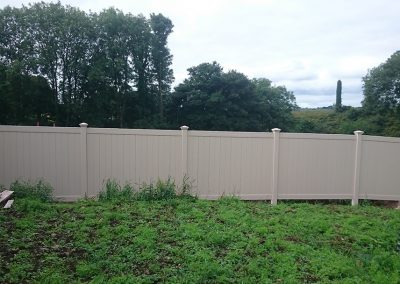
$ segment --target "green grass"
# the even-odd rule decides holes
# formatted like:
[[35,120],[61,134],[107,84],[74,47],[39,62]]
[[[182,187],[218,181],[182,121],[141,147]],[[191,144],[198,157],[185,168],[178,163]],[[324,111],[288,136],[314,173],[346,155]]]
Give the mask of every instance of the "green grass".
[[399,251],[400,211],[367,205],[356,207],[338,204],[311,204],[290,202],[272,206],[264,202],[245,202],[230,198],[213,201],[179,198],[164,200],[102,201],[85,200],[75,203],[51,203],[19,197],[11,210],[0,210],[0,283],[36,282],[41,283],[73,283],[80,282],[103,283],[154,283],[158,282],[179,283],[288,283],[308,282],[359,283],[400,283],[400,255]]

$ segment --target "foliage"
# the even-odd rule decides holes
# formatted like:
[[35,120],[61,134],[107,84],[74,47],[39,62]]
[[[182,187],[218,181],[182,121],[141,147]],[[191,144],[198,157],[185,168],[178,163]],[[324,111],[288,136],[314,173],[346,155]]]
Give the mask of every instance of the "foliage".
[[[171,66],[172,58],[167,47],[167,40],[172,30],[172,21],[160,14],[152,14],[149,20],[141,15],[125,14],[119,10],[112,8],[104,10],[99,13],[86,13],[74,7],[57,3],[40,2],[17,8],[6,7],[0,10],[0,101],[1,110],[0,123],[15,124],[35,124],[42,121],[41,115],[48,115],[57,125],[75,126],[84,120],[93,126],[114,127],[128,127],[152,120],[157,114],[157,103],[162,104],[162,97],[168,92],[173,79]],[[38,108],[32,109],[33,101]]]
[[158,98],[159,114],[162,119],[164,115],[164,97],[169,93],[170,89],[170,85],[174,79],[173,75],[173,71],[170,67],[172,64],[172,56],[167,46],[167,41],[168,37],[172,31],[173,25],[170,19],[166,18],[161,14],[150,14],[150,24],[153,31],[151,49],[151,54],[153,63],[152,66],[153,72],[155,75],[155,86]]
[[339,80],[337,81],[336,94],[336,103],[335,108],[337,112],[341,110],[342,106],[342,84],[341,80]]
[[400,260],[397,248],[399,238],[400,214],[398,210],[368,206],[351,207],[346,205],[334,204],[281,203],[274,207],[264,202],[244,202],[230,197],[215,201],[178,199],[162,201],[141,201],[116,203],[85,200],[75,203],[43,203],[42,208],[32,203],[24,204],[24,199],[19,199],[10,210],[0,210],[0,283],[36,282],[41,283],[107,282],[116,283],[152,283],[156,282],[187,283],[276,283],[280,282],[297,283],[301,282],[342,283],[399,283]]
[[37,199],[41,201],[47,202],[52,201],[52,195],[53,189],[51,185],[42,180],[39,180],[35,182],[17,180],[10,185],[10,190],[15,192],[13,193],[16,198],[24,198]]
[[128,183],[121,187],[117,181],[112,179],[108,179],[105,183],[104,187],[99,194],[99,201],[126,201],[143,200],[147,201],[156,200],[167,200],[174,199],[178,197],[191,197],[190,193],[191,185],[186,177],[184,180],[180,188],[177,187],[174,181],[169,177],[168,179],[164,181],[159,179],[156,183],[144,183],[136,188]]
[[154,185],[154,183],[146,184],[141,185],[137,194],[137,199],[140,200],[166,200],[176,198],[177,196],[175,183],[170,179],[169,179],[165,181],[158,180]]
[[245,75],[236,71],[223,72],[222,67],[216,62],[211,63],[204,63],[188,69],[189,78],[175,88],[175,92],[171,94],[169,109],[169,117],[170,121],[176,120],[176,125],[190,125],[191,129],[218,130],[264,131],[273,127],[286,128],[291,117],[290,113],[295,107],[295,100],[293,94],[281,86],[277,87],[271,86],[271,81],[264,79],[249,80]]
[[296,104],[295,97],[292,92],[287,90],[285,86],[273,86],[270,80],[263,78],[252,79],[252,82],[255,87],[255,92],[261,101],[260,104],[262,115],[263,130],[269,131],[273,128],[279,128],[286,131],[293,125],[293,117],[292,112],[298,108]]
[[0,124],[8,124],[6,123],[16,124],[20,123],[33,125],[38,122],[42,125],[51,125],[53,117],[52,116],[52,92],[44,77],[39,76],[25,75],[21,73],[17,66],[8,67],[0,63]]
[[394,115],[388,114],[372,114],[368,113],[362,108],[355,108],[342,105],[341,112],[334,112],[333,109],[317,109],[301,110],[293,112],[294,119],[294,123],[290,130],[292,132],[340,134],[352,134],[356,130],[363,130],[366,135],[374,135],[400,137],[400,125]]
[[398,116],[400,113],[400,51],[396,51],[385,63],[381,64],[377,67],[371,69],[363,79],[363,87],[364,95],[363,108],[370,113],[384,112],[382,113],[397,112]]
[[132,200],[134,196],[134,189],[130,186],[132,185],[126,184],[125,186],[121,187],[117,181],[113,179],[108,179],[105,183],[104,187],[100,193],[99,194],[99,200],[102,201],[124,200]]

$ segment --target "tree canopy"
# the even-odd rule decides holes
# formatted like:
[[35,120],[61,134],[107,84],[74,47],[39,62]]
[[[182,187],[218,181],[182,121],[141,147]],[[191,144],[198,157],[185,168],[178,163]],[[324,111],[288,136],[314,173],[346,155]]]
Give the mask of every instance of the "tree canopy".
[[203,63],[188,69],[189,77],[171,92],[174,75],[171,67],[173,58],[168,46],[168,39],[174,28],[172,21],[161,14],[152,14],[148,17],[126,13],[114,8],[106,9],[98,13],[88,13],[67,5],[40,2],[19,8],[6,7],[0,10],[0,124],[13,124],[74,126],[83,121],[94,127],[176,128],[184,124],[190,125],[191,129],[220,130],[262,131],[277,127],[288,130],[292,122],[292,110],[296,108],[294,95],[283,86],[274,86],[270,80],[263,78],[251,79],[236,70],[225,71],[218,63]]
[[170,121],[176,119],[176,125],[187,124],[193,129],[222,130],[235,130],[264,131],[274,127],[287,128],[291,120],[290,111],[296,107],[294,95],[281,86],[277,87],[271,85],[271,81],[267,79],[249,79],[243,74],[233,70],[224,73],[222,68],[217,62],[204,63],[188,69],[189,77],[181,84],[177,86],[171,95],[169,109]]
[[385,62],[376,67],[371,69],[363,79],[363,83],[364,96],[363,107],[368,111],[373,113],[376,112],[400,112],[400,51],[397,51]]
[[[162,115],[164,102],[163,97],[168,91],[173,80],[172,63],[172,56],[167,45],[168,38],[173,28],[172,21],[160,14],[152,14],[149,19],[141,15],[126,14],[117,9],[111,8],[98,13],[86,13],[76,8],[59,3],[47,3],[42,2],[19,8],[6,7],[0,10],[0,62],[2,70],[12,70],[12,74],[20,74],[28,78],[43,78],[52,92],[52,109],[48,111],[47,107],[40,112],[50,112],[51,120],[60,125],[75,125],[84,120],[93,126],[126,127],[136,126],[144,120],[155,120]],[[1,100],[11,99],[14,95],[6,93],[8,89],[2,88]],[[5,118],[0,123],[27,123],[18,119],[11,121]],[[6,108],[5,112],[11,112],[12,108]],[[8,113],[1,117],[9,117]]]

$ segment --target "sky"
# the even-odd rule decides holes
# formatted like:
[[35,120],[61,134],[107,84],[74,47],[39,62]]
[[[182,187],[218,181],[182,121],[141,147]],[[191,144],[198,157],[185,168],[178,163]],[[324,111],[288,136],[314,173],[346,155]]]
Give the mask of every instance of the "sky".
[[[245,74],[250,78],[263,77],[272,80],[274,85],[283,85],[295,94],[297,103],[301,107],[322,107],[334,104],[337,79],[342,81],[342,101],[344,105],[361,106],[362,97],[362,77],[366,75],[368,70],[386,61],[388,57],[400,48],[400,24],[398,20],[400,1],[390,0],[338,0],[334,1],[322,0],[206,0],[199,1],[183,0],[95,0],[61,0],[61,3],[77,7],[86,11],[98,12],[105,8],[114,7],[127,13],[148,15],[152,13],[161,13],[172,20],[175,29],[170,36],[168,45],[174,57],[173,64],[175,78],[174,87],[187,77],[187,69],[202,63],[216,61],[226,70],[236,70]],[[2,0],[0,4],[1,8],[7,5],[18,7],[33,1]]]

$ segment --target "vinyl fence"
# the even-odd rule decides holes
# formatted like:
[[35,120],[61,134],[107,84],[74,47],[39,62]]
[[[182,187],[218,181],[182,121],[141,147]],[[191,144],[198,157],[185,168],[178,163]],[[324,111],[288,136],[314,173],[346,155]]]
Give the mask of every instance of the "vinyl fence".
[[270,200],[274,204],[280,199],[351,199],[353,204],[357,204],[359,199],[400,200],[400,138],[377,137],[363,135],[362,131],[355,131],[355,135],[306,134],[280,133],[280,129],[273,129],[271,133],[249,132],[232,132],[190,131],[185,125],[179,130],[146,130],[89,128],[83,123],[77,128],[9,126],[0,126],[0,184],[7,186],[16,179],[32,180],[43,178],[55,188],[55,197],[64,200],[74,200],[87,196],[97,196],[105,180],[113,178],[122,183],[129,182],[135,184],[147,183],[161,179],[173,178],[179,184],[185,176],[192,180],[194,193],[201,198],[214,199],[224,195],[234,195],[247,200]]

